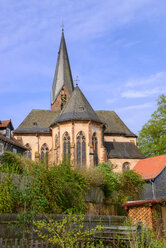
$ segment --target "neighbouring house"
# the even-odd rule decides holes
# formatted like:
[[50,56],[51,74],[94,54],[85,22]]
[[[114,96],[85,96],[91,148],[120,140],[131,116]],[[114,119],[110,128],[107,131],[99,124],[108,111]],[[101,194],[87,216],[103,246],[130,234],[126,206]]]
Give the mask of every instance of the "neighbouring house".
[[59,164],[62,160],[70,158],[73,164],[73,166],[78,167],[88,168],[101,162],[109,161],[115,165],[117,171],[132,169],[139,160],[146,157],[141,152],[137,146],[137,136],[132,132],[129,129],[114,111],[95,111],[90,104],[76,83],[76,87],[74,87],[67,50],[64,33],[62,29],[62,33],[56,68],[51,93],[51,110],[32,110],[14,132],[14,137],[24,146],[31,150],[31,155],[33,160],[39,160],[39,159]]
[[154,157],[143,159],[138,162],[133,169],[135,171],[140,174],[145,181],[146,183],[144,189],[142,193],[141,199],[144,200],[166,198],[166,154],[164,155],[162,155]]
[[17,140],[13,137],[12,132],[14,129],[11,120],[3,120],[5,121],[0,121],[0,155],[2,155],[5,151],[9,151],[15,153],[19,153],[23,155],[27,150],[23,145],[18,142],[18,140]]
[[123,204],[122,205],[127,212],[128,215],[132,221],[135,225],[139,222],[140,222],[144,223],[142,224],[153,229],[157,234],[158,235],[165,237],[166,235],[166,200],[162,199],[153,199],[149,200],[143,200],[130,202]]
[[133,169],[135,171],[140,174],[145,181],[145,185],[140,198],[142,200],[134,201],[130,201],[122,205],[126,210],[131,219],[135,224],[140,221],[145,225],[152,228],[163,236],[166,234],[166,219],[166,154],[154,157],[143,159],[138,162]]

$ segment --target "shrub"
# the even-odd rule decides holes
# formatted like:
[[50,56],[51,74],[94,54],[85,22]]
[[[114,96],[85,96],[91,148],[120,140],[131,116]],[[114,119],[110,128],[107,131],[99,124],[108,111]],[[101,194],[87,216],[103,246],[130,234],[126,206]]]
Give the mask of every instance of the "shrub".
[[1,155],[0,158],[0,164],[1,164],[0,168],[0,172],[14,173],[19,174],[23,174],[24,172],[24,170],[33,170],[33,168],[36,163],[30,159],[26,157],[22,156],[18,154],[15,154],[11,152],[6,152]]
[[106,198],[111,199],[109,198],[113,198],[113,194],[118,188],[120,183],[119,179],[117,175],[118,174],[113,171],[114,168],[112,164],[104,162],[105,163],[100,163],[96,169],[100,172],[103,178],[103,183],[102,188],[104,192]]
[[[88,248],[94,248],[96,247],[93,241],[93,237],[92,236],[95,230],[100,230],[100,227],[99,227],[95,229],[87,230],[84,228],[84,224],[83,222],[85,217],[82,215],[78,215],[80,216],[73,215],[69,212],[70,213],[60,220],[56,220],[48,219],[44,221],[35,221],[33,222],[34,226],[33,230],[38,236],[38,237],[50,242],[51,244],[56,245],[61,248],[76,248],[79,241],[86,241],[86,245],[89,240]],[[103,247],[103,246],[102,242],[98,242],[101,243],[97,245],[98,248]]]
[[119,180],[120,182],[118,191],[119,197],[120,195],[121,202],[124,202],[131,199],[132,200],[138,200],[142,191],[143,187],[145,182],[142,180],[141,175],[132,170],[128,170],[130,171],[123,171],[123,172],[119,174]]
[[0,211],[1,215],[3,213],[13,213],[14,207],[14,200],[12,196],[12,189],[13,185],[12,181],[10,177],[3,177],[0,184]]

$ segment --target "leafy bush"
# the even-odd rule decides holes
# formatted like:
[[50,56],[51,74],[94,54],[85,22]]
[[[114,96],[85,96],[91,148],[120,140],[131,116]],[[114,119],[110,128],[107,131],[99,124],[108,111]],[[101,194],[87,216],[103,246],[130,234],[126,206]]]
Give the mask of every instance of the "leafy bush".
[[28,158],[25,157],[18,154],[15,154],[11,152],[4,152],[0,157],[0,172],[14,173],[19,174],[23,174],[24,170],[26,169],[31,170],[34,166],[36,163]]
[[13,185],[12,181],[10,177],[6,177],[2,178],[0,185],[0,211],[1,215],[3,213],[13,213],[14,207],[14,200],[12,196],[12,189]]
[[100,186],[104,185],[104,179],[100,171],[95,168],[97,167],[90,167],[92,168],[84,169],[76,169],[77,172],[82,175],[86,178],[90,186]]
[[63,163],[58,166],[54,166],[48,169],[43,165],[35,165],[32,170],[28,171],[27,169],[26,174],[27,182],[24,189],[20,191],[19,187],[15,187],[15,194],[17,198],[17,202],[21,202],[19,208],[24,206],[24,202],[26,202],[26,211],[35,211],[38,213],[62,213],[68,209],[72,209],[73,213],[78,213],[85,212],[86,207],[84,198],[88,184],[87,180],[83,176],[77,172],[71,169],[69,165]]
[[112,164],[104,162],[105,163],[100,163],[96,169],[100,172],[103,178],[103,183],[102,188],[104,192],[106,198],[111,199],[109,198],[113,198],[113,193],[117,190],[118,190],[120,182],[116,172],[113,171],[114,168]]
[[[44,221],[35,221],[33,222],[34,226],[34,231],[38,236],[38,237],[50,242],[52,244],[61,248],[73,248],[77,247],[78,242],[84,240],[82,241],[86,241],[86,247],[92,248],[96,247],[93,241],[93,237],[92,236],[95,230],[101,230],[100,226],[97,228],[89,230],[84,229],[84,224],[83,222],[85,217],[82,215],[78,215],[80,216],[73,215],[72,216],[70,212],[65,217],[60,220],[56,220],[48,219]],[[103,243],[101,240],[97,246],[98,248],[103,247]],[[87,244],[88,242],[89,240],[89,244]]]
[[145,182],[142,180],[141,175],[132,170],[128,170],[130,171],[123,171],[123,172],[119,174],[119,180],[120,182],[118,191],[119,197],[120,195],[121,202],[124,202],[128,200],[138,200],[140,196],[140,192],[141,193]]

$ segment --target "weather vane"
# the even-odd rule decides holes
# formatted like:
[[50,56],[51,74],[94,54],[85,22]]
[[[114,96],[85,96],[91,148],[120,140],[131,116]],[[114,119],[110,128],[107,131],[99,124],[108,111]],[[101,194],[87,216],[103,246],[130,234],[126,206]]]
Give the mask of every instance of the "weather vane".
[[77,75],[75,80],[74,81],[76,82],[76,86],[78,86],[78,82],[80,81],[79,78],[79,76]]

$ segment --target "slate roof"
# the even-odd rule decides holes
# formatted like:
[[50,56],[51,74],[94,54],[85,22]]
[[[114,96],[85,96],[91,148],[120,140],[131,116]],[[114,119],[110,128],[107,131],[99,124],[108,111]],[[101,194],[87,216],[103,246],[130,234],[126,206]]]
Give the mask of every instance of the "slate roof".
[[59,111],[43,110],[32,110],[24,120],[18,127],[14,132],[15,133],[49,133],[50,131],[50,126],[60,112]]
[[73,81],[70,67],[67,50],[65,41],[64,34],[63,30],[62,29],[62,33],[60,45],[56,67],[51,93],[51,104],[53,104],[54,103],[62,88],[64,86],[66,87],[70,95],[74,89]]
[[102,123],[100,119],[99,118],[82,92],[78,86],[76,86],[70,98],[62,110],[60,114],[55,120],[53,124],[65,121],[74,120],[86,120],[93,121],[97,122]]
[[0,140],[4,141],[11,144],[21,148],[25,150],[28,150],[21,144],[20,144],[12,135],[10,139],[6,137],[0,133]]
[[120,135],[128,137],[137,137],[134,133],[129,130],[129,129],[119,117],[114,111],[96,111],[97,114],[100,119],[105,125],[106,129],[105,128],[104,134],[113,135]]
[[104,142],[104,146],[105,146],[108,153],[108,158],[115,158],[124,159],[122,158],[129,159],[140,159],[145,158],[145,155],[141,153],[137,146],[130,142]]
[[14,129],[12,124],[11,120],[2,120],[4,121],[0,121],[0,128],[6,128],[10,123],[11,125],[12,131]]
[[[24,120],[14,132],[15,133],[49,133],[50,131],[50,127],[51,125],[58,116],[60,113],[59,111],[45,110],[32,110]],[[97,115],[97,119],[99,117],[100,121],[98,120],[100,122],[104,123],[106,127],[104,134],[109,135],[123,135],[129,137],[136,137],[126,126],[117,115],[114,111],[95,111]],[[82,117],[81,111],[79,115],[77,112],[77,117],[83,118]],[[37,124],[37,126],[34,125],[35,121]],[[96,114],[95,117],[96,119]]]
[[154,157],[143,159],[138,162],[133,169],[135,171],[142,175],[142,178],[145,179],[153,179],[157,177],[166,166],[166,154],[164,155],[162,155]]

